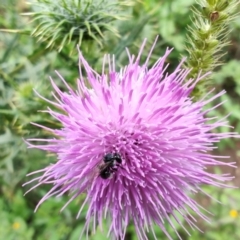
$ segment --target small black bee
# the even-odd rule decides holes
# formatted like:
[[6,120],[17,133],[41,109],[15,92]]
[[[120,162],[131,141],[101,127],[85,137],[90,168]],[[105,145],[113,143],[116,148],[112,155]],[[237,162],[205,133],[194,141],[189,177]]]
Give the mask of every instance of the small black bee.
[[104,179],[108,179],[114,172],[116,172],[118,167],[122,162],[121,156],[117,153],[109,153],[105,155],[103,159],[104,163],[99,166],[99,171],[100,169],[99,176]]

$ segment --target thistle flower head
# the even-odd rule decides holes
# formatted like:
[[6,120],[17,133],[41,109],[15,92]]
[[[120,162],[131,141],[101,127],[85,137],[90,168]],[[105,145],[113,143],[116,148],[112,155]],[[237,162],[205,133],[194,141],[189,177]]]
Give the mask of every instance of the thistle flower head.
[[[181,70],[182,61],[172,74],[168,74],[164,62],[172,50],[167,49],[165,53],[150,69],[147,66],[151,51],[144,64],[140,64],[140,58],[145,42],[136,58],[129,53],[129,64],[117,72],[115,66],[114,59],[107,56],[104,60],[102,74],[95,72],[80,53],[80,77],[77,83],[77,91],[73,90],[59,74],[59,76],[66,85],[68,92],[62,92],[51,79],[53,88],[56,92],[55,102],[47,101],[62,110],[58,112],[48,109],[49,114],[62,123],[62,129],[51,129],[41,126],[58,137],[50,139],[28,139],[29,148],[37,148],[55,153],[58,157],[56,162],[39,171],[42,175],[36,178],[38,182],[37,186],[44,184],[53,184],[52,189],[42,198],[37,207],[46,200],[53,195],[60,196],[70,191],[73,195],[65,206],[83,192],[87,194],[84,204],[89,203],[85,227],[92,227],[93,233],[97,225],[101,227],[103,219],[110,219],[109,233],[116,239],[124,239],[128,222],[133,221],[139,239],[148,239],[145,230],[154,232],[152,224],[157,224],[171,240],[171,237],[165,229],[164,221],[168,221],[176,231],[170,216],[181,224],[176,212],[180,213],[191,226],[195,226],[194,219],[189,212],[189,208],[205,219],[208,218],[202,213],[198,204],[190,197],[190,193],[201,191],[200,184],[206,184],[224,188],[224,182],[230,180],[231,176],[223,175],[218,175],[207,172],[208,166],[224,165],[233,166],[233,163],[226,163],[217,160],[215,156],[211,155],[211,150],[215,148],[213,144],[223,138],[234,137],[235,133],[218,133],[212,132],[215,128],[226,125],[225,119],[210,121],[204,115],[213,109],[203,110],[204,106],[224,93],[223,91],[211,98],[207,97],[197,102],[193,102],[189,96],[195,85],[204,76],[184,82],[189,70]],[[108,72],[104,67],[107,60],[109,67]],[[81,69],[85,69],[85,78]],[[82,206],[77,216],[81,215]],[[39,144],[40,140],[46,144]],[[37,145],[32,143],[38,141]]]
[[110,31],[117,36],[118,34],[116,29],[112,25],[114,20],[118,19],[123,20],[126,16],[119,14],[120,6],[131,4],[131,1],[115,1],[99,0],[95,1],[91,0],[38,0],[38,6],[40,7],[40,11],[32,12],[23,15],[33,15],[33,21],[37,22],[37,26],[31,34],[39,39],[39,40],[47,43],[47,47],[51,47],[55,46],[60,52],[64,46],[72,42],[81,45],[83,39],[85,40],[95,40],[100,45],[102,45],[103,34],[106,30]]

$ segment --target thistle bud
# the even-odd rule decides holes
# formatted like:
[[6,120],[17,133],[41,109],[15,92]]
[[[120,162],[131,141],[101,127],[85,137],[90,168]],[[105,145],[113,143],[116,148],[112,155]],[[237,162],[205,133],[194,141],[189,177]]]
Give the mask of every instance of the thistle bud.
[[74,43],[72,47],[75,48],[76,44],[81,45],[82,41],[86,41],[93,40],[97,42],[99,46],[102,46],[102,41],[105,31],[111,31],[114,35],[119,36],[117,30],[112,26],[114,20],[122,20],[127,18],[119,13],[120,6],[130,4],[128,2],[122,1],[121,3],[104,0],[95,1],[91,0],[78,1],[74,0],[38,0],[40,10],[33,12],[23,14],[26,15],[33,15],[33,20],[36,24],[36,28],[32,31],[32,35],[40,41],[44,42],[48,45],[45,47],[56,47],[60,52],[64,46]]

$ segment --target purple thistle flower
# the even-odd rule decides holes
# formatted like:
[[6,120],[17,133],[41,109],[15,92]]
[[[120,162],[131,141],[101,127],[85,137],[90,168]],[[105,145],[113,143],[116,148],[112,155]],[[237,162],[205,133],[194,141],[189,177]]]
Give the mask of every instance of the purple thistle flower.
[[[164,65],[166,59],[171,51],[167,49],[164,55],[149,70],[147,66],[153,46],[144,64],[140,66],[140,57],[144,47],[144,42],[136,59],[127,52],[129,56],[129,64],[116,73],[114,59],[107,58],[104,59],[102,75],[95,72],[80,53],[80,76],[77,91],[73,90],[58,73],[59,76],[65,84],[69,92],[62,92],[51,79],[52,85],[58,96],[54,95],[56,102],[44,99],[62,111],[56,112],[50,109],[46,111],[62,124],[62,129],[52,129],[42,126],[38,126],[50,131],[59,138],[45,139],[28,139],[29,148],[36,148],[56,153],[57,161],[43,169],[33,173],[42,173],[41,177],[34,178],[39,183],[30,190],[42,184],[53,184],[52,188],[41,200],[36,208],[47,199],[54,195],[59,196],[71,191],[72,196],[63,209],[73,200],[82,193],[86,193],[86,198],[78,213],[78,218],[86,202],[89,206],[87,214],[85,227],[87,231],[91,226],[94,233],[97,226],[102,226],[102,222],[105,218],[110,220],[108,236],[112,235],[113,239],[124,239],[128,222],[133,221],[139,240],[148,239],[145,230],[150,231],[154,234],[153,224],[157,224],[171,240],[171,237],[166,230],[164,221],[168,221],[178,235],[170,215],[184,228],[176,213],[180,213],[190,226],[196,227],[194,218],[188,211],[189,207],[201,217],[208,220],[206,216],[201,212],[201,207],[188,195],[201,191],[201,184],[212,185],[218,187],[225,187],[224,182],[233,179],[227,175],[219,175],[207,172],[207,167],[222,165],[234,167],[234,163],[227,163],[218,160],[225,156],[213,156],[210,152],[215,148],[214,143],[219,142],[222,138],[239,137],[236,133],[219,133],[211,131],[219,127],[228,125],[225,119],[217,120],[206,118],[205,115],[220,105],[204,111],[203,107],[225,93],[223,91],[210,98],[208,96],[197,102],[192,101],[190,94],[197,82],[206,76],[200,76],[195,80],[184,82],[190,70],[181,69],[183,60],[172,74],[167,74]],[[108,59],[109,72],[105,73],[104,65],[106,59]],[[33,141],[44,141],[44,145],[32,145]],[[86,72],[86,80],[81,71],[81,64]]]

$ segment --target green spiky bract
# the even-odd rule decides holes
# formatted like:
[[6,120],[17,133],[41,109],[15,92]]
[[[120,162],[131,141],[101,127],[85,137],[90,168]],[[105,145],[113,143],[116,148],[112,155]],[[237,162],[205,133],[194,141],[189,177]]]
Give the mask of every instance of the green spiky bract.
[[[192,69],[191,73],[189,74],[189,78],[196,78],[199,73],[203,74],[209,71],[211,71],[217,66],[221,65],[223,63],[220,60],[224,54],[222,50],[225,46],[229,45],[228,37],[230,31],[228,27],[230,22],[234,19],[235,16],[234,11],[239,1],[237,0],[200,0],[196,2],[198,6],[192,8],[193,14],[193,26],[189,26],[188,29],[189,33],[187,37],[187,41],[186,48],[189,56],[184,67]],[[197,99],[201,98],[205,94],[207,90],[209,85],[212,86],[214,85],[209,76],[202,81],[198,83],[193,92],[193,96]]]
[[33,36],[37,37],[39,41],[43,41],[47,43],[47,47],[56,47],[60,52],[63,47],[73,42],[73,48],[75,48],[76,44],[81,45],[82,41],[94,40],[101,46],[105,31],[110,31],[118,37],[118,31],[112,26],[114,20],[122,20],[127,17],[119,13],[121,5],[122,6],[131,4],[130,1],[126,1],[90,0],[38,0],[36,5],[39,7],[39,11],[27,13],[23,15],[33,15],[33,21],[38,24],[32,32]]

